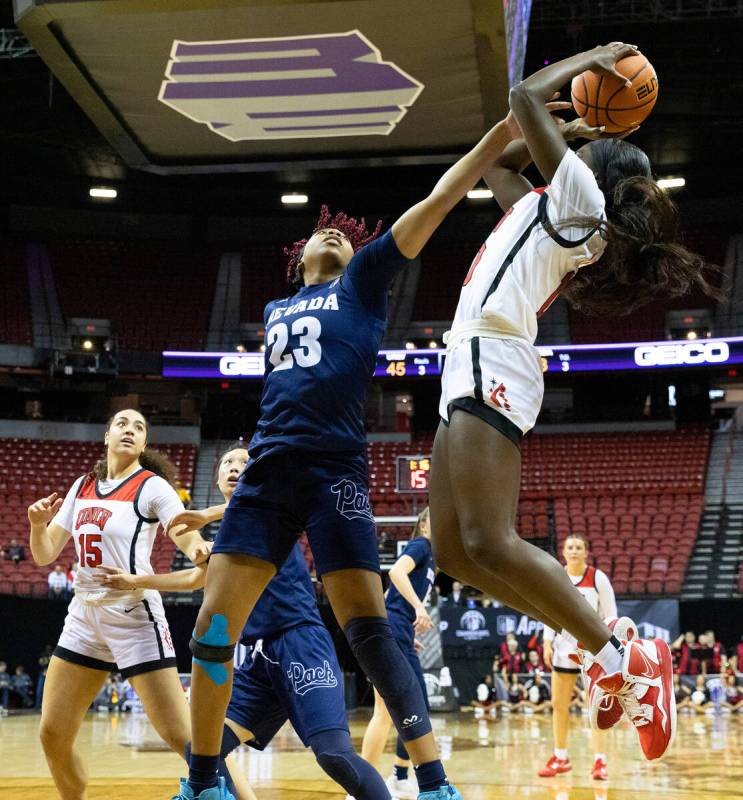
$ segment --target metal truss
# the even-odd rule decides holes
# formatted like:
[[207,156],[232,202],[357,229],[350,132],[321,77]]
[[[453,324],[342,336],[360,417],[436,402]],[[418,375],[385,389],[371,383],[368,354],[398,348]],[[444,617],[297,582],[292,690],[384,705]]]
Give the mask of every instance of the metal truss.
[[0,28],[0,59],[12,59],[33,57],[37,57],[36,51],[19,29],[9,28]]
[[531,30],[574,25],[596,25],[621,22],[664,22],[709,19],[743,18],[743,0],[571,0],[536,0],[532,6],[530,26]]

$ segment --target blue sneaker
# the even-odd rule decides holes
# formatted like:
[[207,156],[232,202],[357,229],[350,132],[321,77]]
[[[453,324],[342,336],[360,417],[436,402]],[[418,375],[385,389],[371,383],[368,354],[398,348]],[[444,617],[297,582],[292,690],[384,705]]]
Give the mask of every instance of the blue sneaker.
[[453,785],[448,785],[442,786],[437,790],[424,792],[418,795],[418,800],[463,800],[463,798],[459,791]]
[[197,796],[189,785],[187,779],[180,778],[180,786],[179,793],[171,799],[174,800],[236,800],[233,794],[226,789],[224,777],[220,777],[218,786],[204,790]]

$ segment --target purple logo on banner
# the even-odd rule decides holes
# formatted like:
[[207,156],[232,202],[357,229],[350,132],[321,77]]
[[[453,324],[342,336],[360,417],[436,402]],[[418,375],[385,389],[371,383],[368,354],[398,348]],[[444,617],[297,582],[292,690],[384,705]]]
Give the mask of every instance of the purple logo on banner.
[[231,141],[360,135],[389,135],[425,87],[391,62],[382,61],[380,51],[358,31],[344,33],[270,39],[251,39],[199,42],[174,41],[159,100],[194,121],[207,124],[211,130]]

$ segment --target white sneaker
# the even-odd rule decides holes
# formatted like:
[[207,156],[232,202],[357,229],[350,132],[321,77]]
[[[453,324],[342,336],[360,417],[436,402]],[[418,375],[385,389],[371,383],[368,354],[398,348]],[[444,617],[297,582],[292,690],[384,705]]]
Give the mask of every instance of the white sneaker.
[[386,780],[386,785],[393,799],[398,800],[417,800],[419,792],[417,786],[417,782],[409,778],[404,780],[397,780],[393,774]]

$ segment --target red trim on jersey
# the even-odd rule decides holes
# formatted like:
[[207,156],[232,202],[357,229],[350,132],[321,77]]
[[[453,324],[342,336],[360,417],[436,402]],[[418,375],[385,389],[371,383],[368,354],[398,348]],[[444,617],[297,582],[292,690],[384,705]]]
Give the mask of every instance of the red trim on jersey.
[[581,579],[577,585],[576,583],[576,588],[591,588],[596,589],[596,568],[588,565]]
[[84,499],[109,500],[123,502],[133,502],[141,486],[146,480],[155,475],[152,471],[142,469],[123,481],[121,485],[111,492],[104,495],[100,494],[97,489],[98,481],[94,476],[90,475],[85,478],[77,495],[77,497]]
[[532,189],[532,191],[540,195],[544,193],[549,187],[547,186],[543,186],[545,187],[537,187]]
[[549,308],[554,302],[565,287],[570,282],[577,272],[571,272],[564,277],[557,288],[549,297],[537,312],[537,319],[539,319]]

